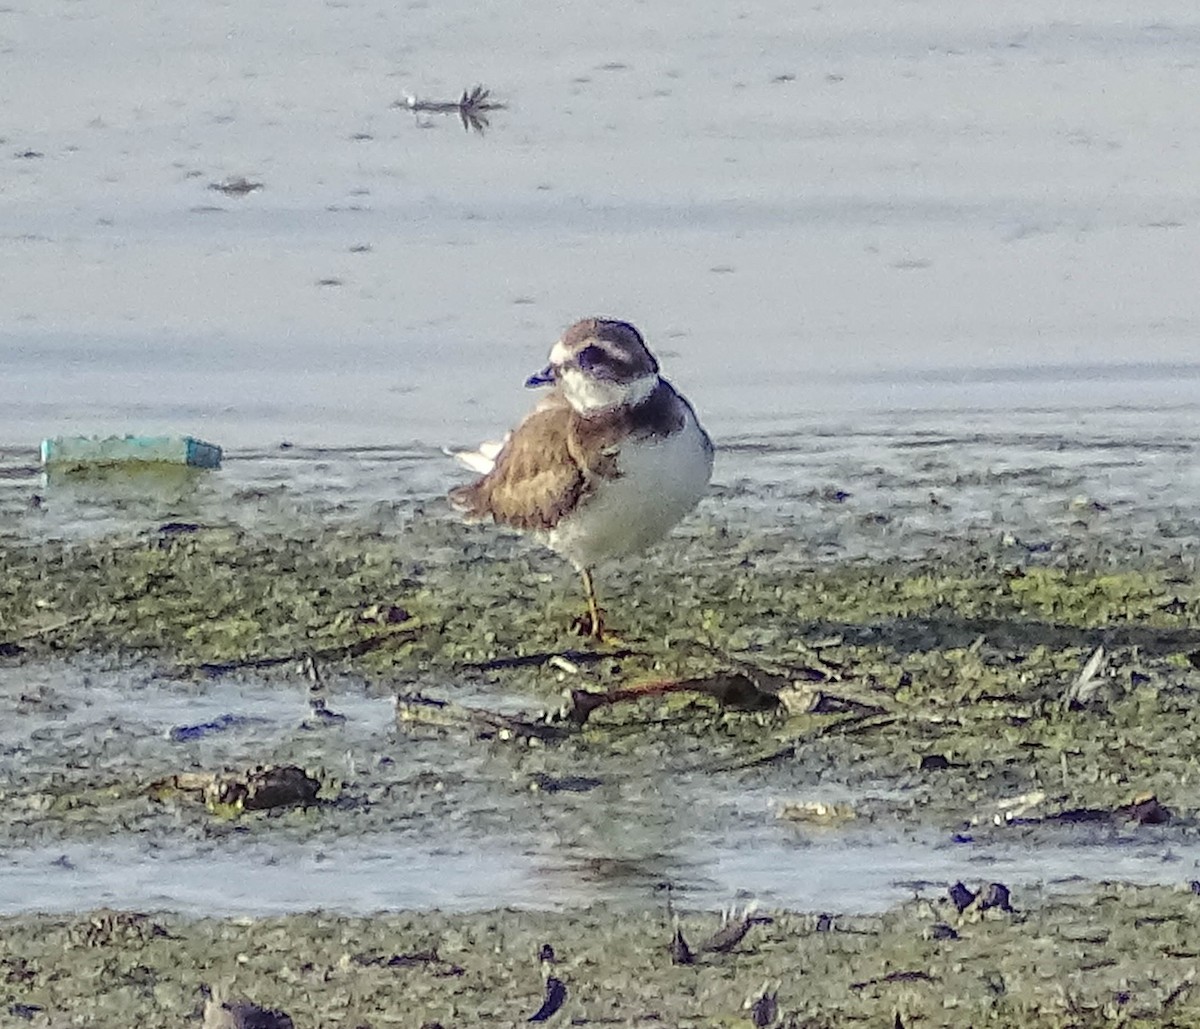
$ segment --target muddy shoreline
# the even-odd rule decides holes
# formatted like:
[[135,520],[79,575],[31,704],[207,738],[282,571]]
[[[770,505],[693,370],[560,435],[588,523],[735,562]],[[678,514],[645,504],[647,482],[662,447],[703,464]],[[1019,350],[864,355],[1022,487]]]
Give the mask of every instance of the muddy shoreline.
[[[0,696],[9,715],[0,734],[0,839],[13,899],[4,932],[4,1007],[24,1024],[173,1024],[199,1017],[201,981],[289,1012],[299,1025],[517,1024],[538,1008],[544,987],[536,948],[552,942],[570,995],[565,1016],[587,1024],[747,1025],[756,995],[778,992],[777,1025],[997,1025],[1188,1024],[1198,841],[1194,785],[1199,774],[1200,600],[1187,513],[1174,493],[1154,509],[1100,497],[1088,478],[1041,473],[959,479],[960,490],[991,489],[1005,518],[982,529],[951,492],[931,497],[920,472],[927,450],[902,447],[911,469],[854,470],[857,498],[831,484],[782,489],[732,480],[660,550],[600,581],[619,640],[589,649],[569,629],[579,604],[569,569],[518,539],[461,525],[418,494],[385,506],[308,503],[254,485],[173,484],[152,498],[104,495],[111,527],[39,534],[65,505],[88,506],[87,486],[34,504],[35,480],[4,496],[17,518],[0,540]],[[672,966],[664,882],[693,943],[713,932],[719,908],[756,897],[771,918],[732,952]],[[247,808],[244,781],[258,767],[292,769],[310,792],[265,811]],[[977,888],[1008,878],[1017,911],[957,912],[945,893],[956,877]],[[238,863],[286,915],[246,905],[235,888]],[[169,914],[149,895],[122,888],[121,879],[161,883]],[[112,899],[84,884],[107,859]],[[61,914],[34,914],[53,889],[69,899]],[[360,902],[312,886],[342,879]],[[916,872],[887,872],[896,853]],[[1053,490],[1031,503],[1031,480]],[[119,913],[78,914],[105,903]]]
[[[596,907],[558,914],[504,910],[473,914],[385,914],[366,919],[316,913],[269,919],[184,920],[176,916],[102,911],[70,918],[28,916],[0,921],[0,991],[10,1024],[177,1026],[201,1021],[203,985],[287,1014],[302,1026],[524,1025],[544,1001],[546,973],[567,987],[555,1024],[832,1027],[846,1025],[1009,1026],[1190,1025],[1200,1014],[1193,972],[1200,939],[1193,892],[1108,885],[1079,896],[1013,895],[1012,911],[959,909],[944,895],[915,900],[874,918],[774,912],[725,953],[700,947],[722,924],[714,914],[684,911],[677,924],[695,955],[690,965],[671,959],[672,923],[659,903],[636,915]],[[555,964],[539,968],[538,954],[546,943],[554,949]],[[765,994],[776,1001],[754,1021],[754,1006]]]

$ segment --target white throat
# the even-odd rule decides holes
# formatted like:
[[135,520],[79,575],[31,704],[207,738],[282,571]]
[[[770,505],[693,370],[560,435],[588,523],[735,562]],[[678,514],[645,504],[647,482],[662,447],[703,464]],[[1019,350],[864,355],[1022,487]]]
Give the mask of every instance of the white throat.
[[615,383],[588,377],[576,368],[567,368],[561,372],[558,379],[566,399],[577,412],[584,414],[621,406],[635,406],[646,400],[653,392],[660,382],[658,374],[650,374],[626,383]]

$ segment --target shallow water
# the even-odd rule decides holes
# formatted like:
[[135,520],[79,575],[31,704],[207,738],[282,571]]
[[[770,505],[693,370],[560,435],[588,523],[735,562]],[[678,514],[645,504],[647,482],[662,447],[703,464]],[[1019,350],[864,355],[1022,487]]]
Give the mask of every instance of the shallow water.
[[379,835],[340,844],[276,845],[248,839],[199,844],[189,840],[145,842],[122,838],[28,849],[5,849],[0,857],[0,914],[71,912],[101,906],[119,909],[168,910],[190,915],[270,915],[320,909],[360,915],[386,910],[470,911],[500,907],[559,910],[603,902],[640,909],[655,900],[657,883],[668,881],[688,906],[710,909],[753,898],[770,908],[852,914],[881,912],[913,896],[940,896],[957,880],[973,887],[996,880],[1014,888],[1081,889],[1101,882],[1177,885],[1195,877],[1200,866],[1200,841],[1120,839],[1026,845],[1019,842],[967,845],[932,840],[832,839],[795,844],[781,830],[747,833],[732,827],[725,842],[697,841],[682,854],[656,855],[638,867],[597,875],[595,866],[622,860],[601,852],[573,854],[570,849],[529,850],[506,836],[420,847],[408,836]]
[[[1125,405],[1084,409],[914,410],[840,414],[802,414],[720,437],[712,496],[700,506],[704,519],[725,524],[735,533],[777,530],[804,540],[808,551],[820,560],[921,555],[947,539],[995,539],[1009,533],[1033,548],[1058,535],[1093,532],[1116,539],[1139,538],[1150,548],[1175,546],[1196,532],[1200,477],[1200,403],[1168,407]],[[0,533],[32,540],[146,531],[171,522],[278,528],[317,518],[331,525],[353,521],[389,533],[414,518],[450,518],[443,494],[466,474],[435,445],[231,449],[220,473],[173,477],[123,476],[46,482],[29,450],[0,449]]]
[[[752,897],[774,908],[856,913],[881,911],[914,894],[939,894],[955,880],[1071,888],[1106,880],[1176,884],[1194,877],[1200,864],[1200,838],[1184,824],[1170,829],[1081,826],[983,826],[957,834],[908,829],[887,815],[825,828],[778,818],[788,779],[687,772],[686,764],[665,767],[653,782],[612,773],[575,785],[530,789],[539,759],[469,747],[440,737],[397,732],[392,698],[371,696],[354,687],[333,691],[328,704],[346,720],[319,730],[305,725],[307,710],[299,689],[279,682],[173,682],[139,667],[80,671],[64,666],[0,670],[0,691],[18,705],[0,735],[0,771],[8,782],[34,783],[34,798],[63,792],[52,785],[63,769],[88,767],[89,789],[76,791],[75,810],[41,823],[23,788],[11,794],[0,852],[0,913],[77,910],[98,905],[202,914],[264,915],[323,908],[352,913],[402,909],[474,910],[496,906],[561,909],[604,901],[636,909],[652,902],[666,881],[688,905],[709,908]],[[244,766],[269,756],[335,772],[350,803],[310,814],[248,815],[231,824],[204,815],[198,801],[149,802],[103,796],[131,775]],[[904,793],[818,786],[802,797],[869,810],[904,802]],[[223,718],[234,723],[183,742],[170,730],[209,724]]]
[[[0,315],[0,445],[29,445],[56,433],[191,431],[229,447],[445,444],[503,430],[528,402],[518,387],[573,318],[601,312],[635,321],[719,437],[759,431],[760,420],[903,409],[1073,410],[1194,403],[1200,303],[1193,288],[1200,123],[1187,103],[1200,79],[1200,26],[1194,6],[1173,0],[1139,17],[1120,5],[972,2],[927,8],[870,0],[851,9],[750,4],[735,16],[713,0],[678,11],[621,0],[603,18],[545,3],[480,11],[471,4],[328,3],[298,12],[278,0],[237,12],[42,4],[17,0],[0,12],[0,40],[23,102],[3,134],[11,185],[4,198],[0,275],[9,301]],[[418,118],[392,105],[406,95],[455,97],[475,76],[509,104],[484,137],[465,134],[454,118]],[[240,176],[263,187],[240,197],[209,188]]]

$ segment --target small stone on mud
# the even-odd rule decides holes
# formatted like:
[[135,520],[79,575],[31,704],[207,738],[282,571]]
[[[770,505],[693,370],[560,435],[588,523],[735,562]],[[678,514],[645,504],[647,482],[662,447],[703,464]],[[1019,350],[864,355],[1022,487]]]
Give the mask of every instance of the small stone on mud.
[[782,804],[778,810],[777,817],[784,820],[829,826],[853,820],[857,817],[854,807],[846,804],[838,804],[815,801],[794,801]]
[[588,792],[604,784],[602,779],[582,776],[567,776],[555,777],[542,773],[536,773],[531,778],[530,789],[549,793],[566,792],[579,793]]
[[1010,890],[1004,884],[992,882],[980,893],[979,904],[981,910],[996,908],[1006,912],[1013,912]]
[[183,535],[198,532],[201,528],[200,523],[182,522],[173,521],[164,523],[159,526],[157,531],[163,536],[172,536]]
[[669,949],[672,963],[676,965],[690,965],[694,963],[695,958],[680,928],[676,927]]
[[360,620],[380,624],[398,624],[411,620],[411,615],[408,610],[401,606],[393,604],[386,604],[376,603],[364,608],[360,614]]
[[263,810],[294,805],[308,806],[316,802],[321,783],[296,766],[260,766],[238,776],[197,773],[182,773],[153,785],[151,790],[161,799],[165,799],[172,789],[183,791],[200,790],[210,810],[231,809],[235,812],[242,810]]
[[529,1017],[528,1022],[542,1022],[547,1020],[552,1016],[563,1006],[567,997],[567,989],[565,984],[558,978],[551,976],[546,979],[544,1000],[539,1010]]
[[289,805],[308,805],[314,803],[320,788],[319,782],[309,776],[301,769],[295,766],[278,766],[258,769],[249,774],[246,779],[247,794],[244,803],[247,810],[260,810]]
[[759,1029],[773,1025],[778,1017],[777,989],[769,989],[768,984],[764,983],[761,992],[755,997],[748,998],[743,1006],[748,1010],[752,1024]]
[[936,923],[926,931],[926,938],[933,940],[938,941],[959,939],[959,933],[951,926],[945,923]]
[[976,894],[968,888],[961,881],[955,883],[948,891],[949,897],[960,914],[975,901]]
[[294,1023],[290,1016],[279,1010],[263,1008],[249,1001],[242,1001],[221,1002],[216,996],[210,996],[205,1002],[203,1029],[294,1029]]
[[1172,819],[1172,814],[1169,809],[1160,804],[1154,794],[1136,796],[1133,802],[1120,810],[1124,814],[1131,820],[1140,825],[1161,825],[1169,823]]
[[700,950],[712,953],[728,953],[742,941],[755,924],[771,924],[775,920],[769,916],[756,915],[752,905],[739,915],[735,912],[728,913],[722,925],[710,938],[700,945]]
[[168,731],[167,738],[172,742],[188,742],[233,728],[240,728],[262,720],[253,718],[227,713],[203,723],[191,725],[173,727]]

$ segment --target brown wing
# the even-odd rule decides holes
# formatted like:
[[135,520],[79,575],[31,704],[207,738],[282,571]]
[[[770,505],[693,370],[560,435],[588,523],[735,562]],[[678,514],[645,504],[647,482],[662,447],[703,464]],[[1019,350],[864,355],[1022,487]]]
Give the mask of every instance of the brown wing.
[[494,469],[476,482],[451,490],[450,501],[473,518],[486,518],[523,530],[551,529],[576,505],[585,492],[585,474],[569,452],[568,443],[573,412],[567,404],[548,399],[521,422],[497,457]]
[[619,408],[585,418],[576,413],[558,392],[551,394],[519,425],[497,457],[494,469],[475,483],[450,491],[451,502],[472,517],[486,518],[524,530],[550,529],[587,496],[597,479],[611,479],[620,476],[617,452],[621,440],[631,435],[640,437],[669,434],[683,425],[675,391],[663,381],[648,399],[633,409]]

